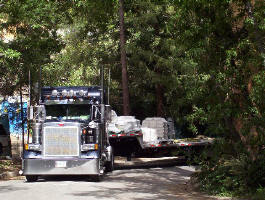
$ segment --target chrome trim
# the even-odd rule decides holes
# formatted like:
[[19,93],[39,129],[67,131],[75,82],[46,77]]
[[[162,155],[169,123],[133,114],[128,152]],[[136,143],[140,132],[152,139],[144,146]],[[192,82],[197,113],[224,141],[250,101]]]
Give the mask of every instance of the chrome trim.
[[[75,156],[79,156],[80,154],[80,126],[67,125],[67,123],[64,123],[64,127],[60,127],[58,122],[56,125],[50,126],[44,126],[43,131],[43,156],[46,157],[56,157]],[[69,134],[68,135],[63,131],[73,131],[74,136],[73,136]],[[49,142],[51,141],[51,143],[54,143],[53,146],[47,146],[47,142]],[[47,137],[55,137],[51,140],[47,141]],[[58,149],[63,146],[64,145],[67,147],[64,149]],[[65,141],[62,140],[63,137],[65,137]],[[73,148],[71,149],[73,150],[69,150],[69,147]],[[52,132],[48,132],[49,129]],[[56,136],[57,137],[57,144],[56,141]],[[56,133],[58,134],[54,134],[54,131]],[[60,139],[59,141],[58,139],[59,137]],[[48,148],[50,148],[49,152]]]
[[[58,159],[24,159],[23,162],[23,175],[96,175],[100,174],[99,165],[99,159],[80,159],[70,160],[62,159],[58,158]],[[66,166],[64,167],[56,167],[56,162],[65,162]]]

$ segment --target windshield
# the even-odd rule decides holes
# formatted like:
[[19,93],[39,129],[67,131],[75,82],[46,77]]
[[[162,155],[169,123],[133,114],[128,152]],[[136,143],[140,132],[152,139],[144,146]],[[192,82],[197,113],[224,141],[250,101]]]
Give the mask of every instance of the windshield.
[[89,105],[77,105],[73,104],[69,105],[60,105],[56,104],[58,105],[47,105],[45,106],[46,110],[46,120],[81,120],[83,121],[90,120],[90,110],[91,106]]

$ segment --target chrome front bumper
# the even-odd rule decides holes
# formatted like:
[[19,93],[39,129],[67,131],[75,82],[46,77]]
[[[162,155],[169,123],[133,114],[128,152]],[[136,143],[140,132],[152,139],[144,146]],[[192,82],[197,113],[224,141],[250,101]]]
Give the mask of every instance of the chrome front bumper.
[[97,158],[95,159],[68,159],[70,160],[62,159],[24,159],[22,165],[23,176],[24,175],[99,175],[100,173],[99,159]]

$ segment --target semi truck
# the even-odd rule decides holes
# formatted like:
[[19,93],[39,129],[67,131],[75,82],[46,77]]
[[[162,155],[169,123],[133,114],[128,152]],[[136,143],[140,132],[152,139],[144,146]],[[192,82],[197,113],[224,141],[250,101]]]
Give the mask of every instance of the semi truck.
[[21,174],[25,176],[28,182],[38,181],[39,176],[47,175],[51,176],[56,175],[85,175],[91,177],[95,180],[99,181],[105,173],[113,170],[114,161],[113,150],[109,142],[109,138],[106,132],[106,122],[109,120],[110,106],[105,104],[104,99],[104,91],[103,86],[62,86],[58,87],[43,87],[41,90],[39,104],[35,106],[29,106],[28,111],[28,136],[23,149],[22,168]]

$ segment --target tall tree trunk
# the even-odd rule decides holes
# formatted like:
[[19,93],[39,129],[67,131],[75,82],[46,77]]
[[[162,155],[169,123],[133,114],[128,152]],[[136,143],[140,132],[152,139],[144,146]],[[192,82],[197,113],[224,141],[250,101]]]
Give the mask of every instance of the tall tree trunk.
[[22,89],[22,85],[20,85],[20,103],[21,113],[20,111],[21,116],[19,117],[21,117],[21,121],[22,133],[21,132],[22,138],[22,150],[23,148],[22,156],[24,152],[24,122],[23,107],[23,99],[22,94],[23,96]]
[[125,40],[124,21],[124,0],[119,0],[120,6],[119,10],[120,20],[120,42],[121,56],[122,74],[122,81],[123,99],[123,115],[130,115],[130,107],[129,98],[128,79],[127,68],[126,57],[125,44]]
[[[233,122],[235,129],[239,136],[241,141],[244,145],[251,158],[253,161],[257,159],[260,150],[258,145],[254,142],[253,141],[257,140],[259,135],[256,125],[251,124],[250,126],[247,134],[244,133],[244,123],[246,123],[243,116],[234,117]],[[245,110],[244,105],[245,104],[249,104],[259,110],[257,104],[256,106],[254,102],[249,102],[248,97],[251,94],[253,85],[252,80],[254,76],[258,73],[258,68],[255,66],[253,66],[253,63],[248,65],[248,69],[251,73],[251,74],[248,78],[246,75],[245,79],[246,91],[241,90],[243,89],[238,89],[232,88],[234,91],[235,97],[237,100],[237,102],[242,111]],[[253,20],[254,24],[255,23],[255,19],[253,14],[254,10],[255,0],[250,0],[252,1],[244,1],[243,14],[244,14],[242,18],[241,22],[237,27],[239,32],[240,31],[245,28],[244,27],[244,21],[247,17]],[[259,46],[255,47],[259,50],[263,49],[264,48],[259,48]],[[249,113],[249,119],[253,118],[252,117]],[[237,9],[240,10],[240,8]],[[256,36],[258,35],[257,33]],[[259,43],[258,41],[257,44]]]
[[156,92],[157,108],[157,117],[164,117],[164,111],[163,96],[164,98],[163,91],[163,87],[162,85],[158,83],[156,86]]

